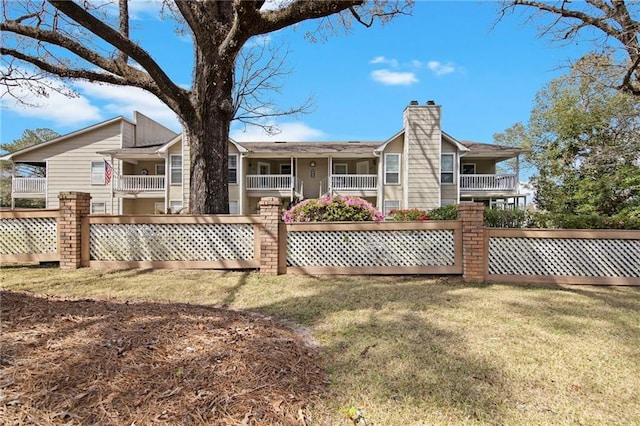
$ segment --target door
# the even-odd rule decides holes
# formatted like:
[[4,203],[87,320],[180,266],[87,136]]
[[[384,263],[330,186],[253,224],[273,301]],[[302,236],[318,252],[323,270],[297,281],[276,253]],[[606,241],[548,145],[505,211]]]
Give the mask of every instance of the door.
[[358,175],[364,175],[369,174],[369,162],[367,161],[361,161],[356,164],[357,172]]

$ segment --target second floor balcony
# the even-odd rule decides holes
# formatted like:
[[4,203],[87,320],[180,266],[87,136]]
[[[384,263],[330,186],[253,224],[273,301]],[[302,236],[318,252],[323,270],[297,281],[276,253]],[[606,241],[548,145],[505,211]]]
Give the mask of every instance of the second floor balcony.
[[12,182],[12,192],[16,194],[45,194],[47,186],[47,177],[13,177]]
[[159,192],[165,190],[165,176],[161,175],[154,175],[150,176],[144,175],[118,175],[114,183],[114,190],[120,192]]
[[464,174],[460,176],[460,190],[464,192],[512,192],[517,190],[519,182],[518,181],[517,175],[513,174],[497,175],[499,174]]

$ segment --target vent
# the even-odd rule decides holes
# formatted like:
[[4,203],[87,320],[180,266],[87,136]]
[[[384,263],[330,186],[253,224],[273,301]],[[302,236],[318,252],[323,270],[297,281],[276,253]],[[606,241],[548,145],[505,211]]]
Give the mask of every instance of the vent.
[[287,142],[285,141],[276,141],[274,143],[280,144],[284,144]]
[[415,106],[419,105],[418,101],[416,100],[412,100],[409,105],[417,105]]
[[435,101],[433,100],[428,100],[426,104],[427,105],[435,105]]
[[347,142],[349,143],[360,143],[360,141],[351,140],[349,141]]

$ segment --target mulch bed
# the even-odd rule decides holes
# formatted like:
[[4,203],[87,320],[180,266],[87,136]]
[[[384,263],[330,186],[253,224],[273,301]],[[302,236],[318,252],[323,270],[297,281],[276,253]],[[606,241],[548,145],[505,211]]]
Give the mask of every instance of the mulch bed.
[[308,406],[321,395],[328,382],[317,351],[302,335],[269,318],[250,313],[183,304],[122,302],[66,299],[3,290],[0,294],[0,423],[7,425],[34,424],[132,425],[165,424],[196,425],[306,425],[309,420]]

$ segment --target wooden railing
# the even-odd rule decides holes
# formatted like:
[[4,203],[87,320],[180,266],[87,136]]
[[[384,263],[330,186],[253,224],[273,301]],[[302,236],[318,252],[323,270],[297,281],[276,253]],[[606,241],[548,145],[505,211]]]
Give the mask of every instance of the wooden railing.
[[246,189],[249,190],[269,191],[288,190],[292,189],[292,175],[246,175]]
[[337,190],[377,190],[377,175],[355,174],[346,174],[344,175],[331,175],[331,188]]
[[141,175],[121,175],[116,178],[115,187],[115,191],[138,191],[142,192],[149,191],[163,191],[165,188],[165,177],[162,175],[147,176]]
[[15,193],[19,193],[42,194],[46,193],[46,187],[47,179],[46,177],[30,178],[22,178],[14,177],[12,180],[12,191]]
[[460,175],[460,191],[512,191],[518,189],[518,180],[516,175],[477,174],[471,174],[467,175]]

